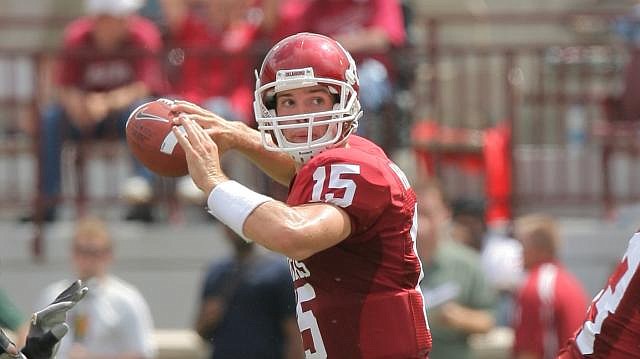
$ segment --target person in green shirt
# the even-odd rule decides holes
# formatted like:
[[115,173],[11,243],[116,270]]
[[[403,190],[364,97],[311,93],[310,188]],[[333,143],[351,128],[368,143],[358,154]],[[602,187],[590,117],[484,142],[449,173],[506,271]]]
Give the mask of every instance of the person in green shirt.
[[453,358],[458,359],[472,358],[468,339],[471,334],[488,332],[495,326],[495,319],[492,311],[495,299],[495,295],[485,278],[481,267],[479,253],[452,238],[454,224],[451,219],[451,213],[444,195],[438,183],[434,179],[418,184],[414,187],[418,201],[418,226],[417,243],[418,253],[423,264],[424,278],[421,285],[425,299],[427,315],[431,330],[433,342],[433,348],[429,355],[431,359]]
[[0,287],[0,328],[8,329],[12,332],[18,345],[23,345],[28,329],[28,319],[18,307],[14,303],[3,289]]

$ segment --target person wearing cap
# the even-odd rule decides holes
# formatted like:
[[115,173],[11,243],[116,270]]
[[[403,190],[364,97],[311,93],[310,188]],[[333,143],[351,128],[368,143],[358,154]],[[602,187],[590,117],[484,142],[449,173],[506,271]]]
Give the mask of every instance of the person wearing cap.
[[[163,86],[160,66],[158,58],[162,45],[159,30],[151,21],[135,14],[144,2],[140,0],[85,0],[86,15],[71,22],[65,29],[63,43],[56,72],[57,97],[52,105],[45,109],[41,119],[40,134],[41,194],[46,201],[41,219],[52,222],[56,217],[56,204],[61,188],[61,151],[64,140],[69,139],[75,140],[113,136],[124,138],[126,121],[130,112],[137,106],[160,92]],[[133,159],[136,177],[144,189],[136,194],[139,205],[130,214],[130,219],[152,220],[150,207],[142,208],[151,198],[149,182],[151,173]],[[34,220],[34,215],[23,217],[23,221]]]

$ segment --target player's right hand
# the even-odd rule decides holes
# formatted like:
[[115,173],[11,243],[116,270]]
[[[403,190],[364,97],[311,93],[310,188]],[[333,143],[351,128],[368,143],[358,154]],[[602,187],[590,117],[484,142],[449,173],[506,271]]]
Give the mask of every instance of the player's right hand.
[[218,184],[228,180],[221,167],[218,147],[216,143],[204,130],[199,124],[181,114],[178,118],[178,123],[184,127],[184,133],[174,126],[172,130],[178,141],[185,153],[188,165],[190,175],[196,186],[208,195],[214,187]]

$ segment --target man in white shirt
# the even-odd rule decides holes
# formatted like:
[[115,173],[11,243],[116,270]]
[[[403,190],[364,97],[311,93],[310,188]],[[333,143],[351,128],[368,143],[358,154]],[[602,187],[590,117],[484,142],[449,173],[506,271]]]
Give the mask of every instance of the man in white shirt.
[[[113,258],[112,243],[105,223],[97,218],[85,218],[78,222],[72,243],[72,262],[77,276],[86,282],[89,291],[84,300],[69,312],[70,332],[62,339],[57,359],[112,359],[116,358],[137,359],[153,358],[156,354],[156,348],[153,338],[153,323],[148,305],[138,290],[121,279],[109,274],[109,268]],[[38,304],[49,303],[68,283],[62,281],[53,284],[45,289]]]

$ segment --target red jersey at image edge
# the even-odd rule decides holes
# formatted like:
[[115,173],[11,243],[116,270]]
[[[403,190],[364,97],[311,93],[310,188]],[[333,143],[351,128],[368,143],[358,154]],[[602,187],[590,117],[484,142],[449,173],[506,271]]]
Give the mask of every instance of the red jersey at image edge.
[[349,358],[425,358],[431,346],[431,339],[424,310],[423,299],[418,283],[422,276],[421,265],[415,250],[416,220],[416,197],[402,171],[390,161],[378,146],[358,136],[350,136],[348,148],[335,148],[320,153],[301,168],[292,182],[287,203],[294,206],[312,202],[327,202],[337,205],[349,214],[352,222],[352,234],[339,244],[300,261],[289,260],[296,293],[298,321],[307,355],[312,357]]
[[630,240],[627,250],[622,259],[608,280],[606,287],[595,296],[587,312],[587,317],[582,325],[557,358],[564,359],[582,358],[597,359],[627,359],[640,358],[640,275],[638,269],[640,262],[640,234],[636,233]]

